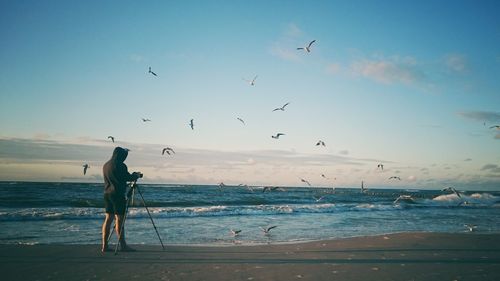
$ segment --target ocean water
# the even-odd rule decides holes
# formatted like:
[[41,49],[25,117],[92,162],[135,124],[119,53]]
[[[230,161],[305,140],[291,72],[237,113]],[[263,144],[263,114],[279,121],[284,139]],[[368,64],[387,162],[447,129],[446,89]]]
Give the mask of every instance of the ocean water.
[[[415,190],[371,189],[363,193],[360,189],[302,188],[286,188],[263,192],[263,187],[226,186],[221,189],[217,186],[139,184],[140,189],[164,244],[177,245],[216,245],[282,243],[404,232],[468,232],[467,224],[476,226],[474,233],[500,233],[500,191],[481,192],[467,190],[459,197],[455,194],[438,190]],[[74,244],[100,244],[101,226],[104,218],[102,184],[67,183],[0,182],[0,244],[46,244],[51,243]],[[140,196],[137,192],[134,197],[134,205],[129,208],[126,230],[127,242],[134,244],[159,244],[158,238]],[[413,199],[393,203],[399,195],[410,195]],[[265,235],[259,227],[278,226]],[[229,229],[242,230],[237,237],[232,236]],[[113,235],[112,244],[117,240]]]

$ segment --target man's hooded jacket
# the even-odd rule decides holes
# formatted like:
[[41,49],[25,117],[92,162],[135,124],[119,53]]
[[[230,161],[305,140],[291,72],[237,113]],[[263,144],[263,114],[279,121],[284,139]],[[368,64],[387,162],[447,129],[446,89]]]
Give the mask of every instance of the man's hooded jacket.
[[137,179],[139,175],[134,174],[130,174],[127,167],[124,162],[128,155],[128,151],[125,149],[120,147],[116,147],[113,152],[111,159],[105,163],[103,167],[104,187],[104,193],[108,193],[120,196],[125,196],[126,189],[128,181],[132,181]]

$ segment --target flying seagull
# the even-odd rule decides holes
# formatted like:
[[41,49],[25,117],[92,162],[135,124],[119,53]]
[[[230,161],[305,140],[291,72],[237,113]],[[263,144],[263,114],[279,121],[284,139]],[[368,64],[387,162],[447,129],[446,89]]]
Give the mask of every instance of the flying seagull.
[[413,198],[409,195],[400,195],[398,198],[397,197],[393,203],[394,204],[398,203],[400,201],[413,201]]
[[322,177],[326,179],[329,179],[323,174],[321,174],[321,178]]
[[280,136],[285,135],[284,133],[278,133],[274,136],[270,136],[275,139],[279,139]]
[[383,170],[384,166],[383,164],[379,164],[378,163],[377,168],[381,168],[379,169]]
[[84,171],[83,169],[83,174],[86,175],[86,172],[89,167],[90,169],[90,165],[88,165],[87,163],[83,165]]
[[311,47],[313,43],[315,43],[316,40],[311,41],[306,47],[300,47],[296,49],[299,50],[305,50],[308,54],[311,50]]
[[168,147],[164,148],[163,147],[162,154],[163,156],[166,152],[168,155],[172,155],[170,154],[173,153],[175,154],[175,152],[172,148]]
[[149,69],[148,73],[153,74],[151,75],[157,76],[157,74],[151,70],[151,67],[149,67]]
[[245,125],[245,122],[242,118],[238,117],[237,116],[237,121],[238,119],[241,123]]
[[311,186],[310,182],[302,178],[301,177],[301,182],[303,182],[307,184],[309,186]]
[[277,227],[278,226],[269,226],[271,227],[263,228],[265,227],[261,227],[259,228],[263,231],[264,235],[268,235],[270,230]]
[[493,125],[495,126],[491,126],[490,129],[497,128],[495,129],[500,130],[500,125]]
[[194,130],[194,119],[191,119],[189,124],[192,130]]
[[249,80],[244,78],[242,79],[246,81],[252,86],[256,85],[255,84],[255,82],[258,76],[257,75],[251,80]]
[[112,136],[108,136],[108,139],[111,139],[114,144],[115,141],[113,136]]
[[241,230],[236,230],[230,229],[230,231],[233,237],[234,236],[238,236],[239,234],[240,232],[241,234]]
[[394,179],[401,180],[401,178],[397,176],[392,176],[388,178],[389,180]]
[[280,111],[278,110],[284,111],[286,106],[289,105],[289,102],[288,102],[281,107],[276,108],[272,111],[274,112],[275,111]]
[[318,197],[315,196],[313,197],[316,201],[317,202],[321,201],[326,195]]
[[143,122],[151,122],[151,119],[141,118]]
[[454,188],[452,187],[448,187],[441,190],[443,191],[447,191],[454,192],[460,199],[461,197],[460,193]]
[[326,147],[326,143],[325,145],[324,141],[320,140],[316,143],[316,146],[321,146],[319,145]]
[[277,190],[280,191],[284,191],[286,190],[282,188],[277,186],[266,186],[263,188],[263,192],[269,191],[273,191]]

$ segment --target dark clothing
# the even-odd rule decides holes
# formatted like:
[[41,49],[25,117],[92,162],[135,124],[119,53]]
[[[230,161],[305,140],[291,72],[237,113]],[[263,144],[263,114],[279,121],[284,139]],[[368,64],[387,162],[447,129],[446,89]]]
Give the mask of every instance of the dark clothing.
[[107,213],[115,213],[121,211],[121,207],[122,201],[125,202],[125,195],[128,181],[133,181],[138,179],[138,174],[130,174],[127,167],[124,163],[129,151],[120,147],[116,147],[110,160],[105,163],[103,167],[104,187],[106,210]]
[[124,215],[126,210],[126,201],[125,197],[121,196],[116,196],[110,193],[105,193],[104,195],[105,211],[106,213],[120,215]]

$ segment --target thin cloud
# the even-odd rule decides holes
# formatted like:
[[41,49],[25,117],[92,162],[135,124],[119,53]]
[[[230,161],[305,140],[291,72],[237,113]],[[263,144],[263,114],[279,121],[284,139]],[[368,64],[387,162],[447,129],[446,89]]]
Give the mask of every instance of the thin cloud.
[[291,23],[286,26],[284,31],[280,37],[271,45],[270,49],[270,53],[274,56],[286,61],[295,62],[300,62],[301,58],[296,50],[297,42],[303,35],[304,33],[296,24]]
[[466,72],[468,69],[468,64],[467,60],[464,55],[456,54],[450,54],[445,57],[445,64],[449,70],[454,71],[452,72],[462,73]]
[[380,83],[387,84],[401,83],[405,84],[422,83],[427,80],[426,75],[419,68],[415,60],[411,58],[400,59],[396,57],[391,59],[377,59],[373,60],[367,59],[355,61],[351,64],[351,71],[355,74]]
[[295,24],[293,23],[289,23],[285,32],[285,35],[288,37],[295,37],[297,38],[303,35],[303,31]]
[[487,164],[485,165],[480,169],[481,171],[494,170],[499,168],[498,165],[494,164]]
[[500,122],[500,114],[499,112],[481,111],[461,111],[463,112],[458,112],[458,115],[467,119],[476,120],[474,121],[489,122],[493,123],[496,122]]
[[131,59],[132,61],[137,63],[141,63],[146,61],[146,58],[144,56],[137,54],[131,54],[129,57],[130,61]]
[[296,51],[287,47],[284,47],[278,43],[276,43],[271,47],[270,52],[271,54],[281,59],[288,61],[296,62],[300,62],[301,60]]
[[331,63],[326,66],[326,72],[330,74],[335,74],[333,75],[340,73],[342,70],[342,66],[340,64],[336,63]]

